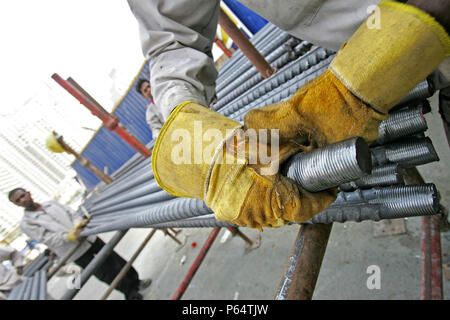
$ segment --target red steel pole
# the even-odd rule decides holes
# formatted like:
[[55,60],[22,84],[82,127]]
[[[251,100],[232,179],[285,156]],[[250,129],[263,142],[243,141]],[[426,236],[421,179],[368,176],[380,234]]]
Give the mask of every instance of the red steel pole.
[[96,116],[101,119],[104,125],[108,130],[113,131],[121,137],[125,141],[146,158],[151,157],[151,151],[146,148],[143,144],[122,125],[119,123],[119,119],[115,115],[111,114],[101,107],[92,102],[89,98],[85,95],[72,84],[66,80],[63,79],[56,73],[52,75],[52,78],[73,96],[82,104],[86,107]]
[[232,54],[220,40],[216,37],[215,36],[215,40],[214,40],[217,46],[223,51],[226,56],[230,58],[231,56],[232,58]]
[[173,296],[171,300],[180,300],[184,293],[202,262],[210,248],[217,236],[220,230],[220,227],[214,227],[208,238],[191,267],[188,272],[185,278],[176,292]]

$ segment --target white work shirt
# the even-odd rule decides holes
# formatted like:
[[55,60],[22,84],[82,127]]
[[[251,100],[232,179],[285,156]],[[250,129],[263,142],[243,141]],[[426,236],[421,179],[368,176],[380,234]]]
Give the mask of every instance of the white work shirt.
[[152,133],[152,140],[156,140],[156,139],[159,134],[164,123],[164,120],[161,111],[152,101],[147,107],[146,114],[146,121],[150,128]]
[[[0,298],[6,299],[11,289],[20,284],[24,279],[24,277],[18,274],[15,268],[23,266],[23,258],[21,254],[16,250],[12,248],[6,247],[0,247]],[[10,259],[14,268],[8,269],[1,263],[4,261],[8,261]]]
[[[43,210],[33,211],[25,210],[23,218],[20,224],[21,230],[32,239],[44,244],[60,258],[64,257],[66,253],[78,244],[78,241],[70,242],[67,238],[68,232],[72,231],[76,223],[83,219],[80,215],[69,207],[61,204],[56,201],[49,201],[41,204]],[[72,262],[82,256],[90,247],[91,243],[95,241],[96,236],[90,236],[75,252],[69,259],[68,262]]]

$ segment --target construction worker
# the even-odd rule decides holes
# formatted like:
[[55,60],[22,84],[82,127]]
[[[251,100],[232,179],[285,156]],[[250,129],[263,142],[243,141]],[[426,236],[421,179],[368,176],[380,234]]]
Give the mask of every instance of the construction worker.
[[[23,233],[39,242],[44,244],[60,258],[64,257],[71,249],[78,245],[82,239],[79,235],[83,228],[87,223],[89,219],[84,219],[76,212],[69,207],[61,204],[56,201],[48,201],[41,204],[34,201],[31,195],[31,193],[22,188],[17,188],[10,191],[8,195],[9,200],[16,205],[25,208],[23,217],[20,226]],[[140,280],[137,272],[132,266],[125,276],[119,283],[116,288],[124,294],[127,300],[143,300],[141,292],[151,284],[151,279]],[[96,236],[88,236],[85,240],[67,261],[68,263],[73,262],[84,269],[100,250],[104,247],[104,242]],[[115,252],[111,252],[106,261],[97,268],[94,274],[100,281],[110,284],[125,265],[126,261]]]
[[[139,22],[143,52],[150,64],[152,94],[165,120],[152,154],[152,167],[156,181],[165,190],[174,195],[202,199],[214,212],[217,219],[260,229],[265,226],[281,226],[290,221],[303,222],[322,211],[336,199],[337,189],[311,193],[277,172],[263,173],[268,163],[252,163],[248,160],[257,158],[254,149],[248,147],[248,130],[278,130],[278,144],[259,142],[263,147],[278,150],[278,157],[269,164],[281,163],[293,154],[305,151],[356,136],[363,137],[368,143],[376,139],[380,122],[388,117],[388,111],[419,83],[440,66],[450,52],[449,28],[450,1],[411,0],[406,3],[391,1],[363,0],[328,1],[322,0],[303,1],[299,0],[273,1],[249,0],[241,2],[276,25],[297,37],[327,48],[339,50],[327,71],[297,91],[288,101],[249,111],[244,118],[244,126],[208,109],[213,98],[217,71],[214,66],[211,51],[219,15],[220,1],[160,1],[128,0],[131,10]],[[212,143],[191,143],[199,137],[213,139]],[[236,150],[243,144],[245,152],[242,159]],[[440,77],[443,87],[448,86],[448,78]],[[180,150],[185,151],[180,161]],[[223,161],[226,157],[236,161]],[[184,144],[179,143],[181,136]]]
[[[24,263],[22,255],[16,250],[14,248],[1,246],[0,249],[0,300],[5,300],[13,288],[21,283],[24,279],[23,275],[22,277]],[[11,261],[13,268],[8,269],[3,265],[3,261]]]
[[140,78],[136,86],[136,90],[146,99],[149,99],[150,102],[147,107],[146,114],[146,121],[151,129],[152,135],[152,139],[155,141],[164,123],[163,117],[160,111],[155,104],[153,98],[151,94],[150,82],[146,79]]

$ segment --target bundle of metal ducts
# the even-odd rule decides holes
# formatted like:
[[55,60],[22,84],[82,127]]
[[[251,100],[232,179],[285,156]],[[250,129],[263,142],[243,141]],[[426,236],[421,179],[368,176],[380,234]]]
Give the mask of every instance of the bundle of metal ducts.
[[23,282],[12,289],[8,297],[8,300],[47,300],[47,269],[42,269],[36,272],[35,272],[33,276],[27,277]]
[[50,268],[53,263],[45,252],[43,252],[37,257],[26,265],[23,270],[23,276],[28,277],[32,277],[37,272],[41,270],[45,270],[46,271]]
[[[425,79],[394,108],[388,120],[384,121],[380,127],[380,138],[369,148],[362,139],[353,139],[294,157],[283,166],[284,173],[307,189],[313,191],[340,186],[341,191],[335,203],[307,223],[322,223],[385,219],[393,216],[403,217],[438,213],[437,204],[438,198],[436,189],[432,184],[417,188],[402,185],[401,172],[402,165],[413,166],[439,160],[430,139],[422,134],[427,128],[423,114],[429,111],[427,99],[434,93]],[[255,46],[278,71],[267,79],[263,79],[242,53],[238,51],[220,67],[216,88],[218,100],[211,108],[241,124],[247,111],[285,100],[294,94],[299,88],[325,71],[334,57],[334,52],[294,38],[270,23],[250,40]],[[140,227],[168,228],[173,227],[224,227],[232,224],[216,220],[213,213],[201,199],[177,198],[162,190],[156,183],[153,176],[150,159],[137,160],[139,154],[122,172],[127,171],[109,185],[102,184],[82,205],[91,215],[91,220],[81,235],[85,236],[109,231]],[[342,202],[351,193],[361,189],[371,190],[370,196],[353,201]],[[395,185],[395,206],[388,205],[393,198],[388,198],[384,195],[392,191],[382,191]],[[314,167],[307,163],[315,163]]]

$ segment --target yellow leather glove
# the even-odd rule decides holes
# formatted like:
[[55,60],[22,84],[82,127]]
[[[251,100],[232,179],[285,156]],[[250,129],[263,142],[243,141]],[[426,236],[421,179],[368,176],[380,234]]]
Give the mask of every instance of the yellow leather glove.
[[379,122],[387,118],[387,112],[443,61],[450,51],[450,40],[444,29],[431,16],[412,6],[390,1],[383,1],[379,4],[380,12],[380,29],[368,27],[366,23],[362,24],[351,38],[339,51],[326,72],[297,91],[289,101],[249,111],[244,118],[245,128],[262,129],[276,128],[280,130],[280,148],[294,148],[298,145],[308,143],[315,148],[356,136],[362,137],[369,143],[377,138]]

